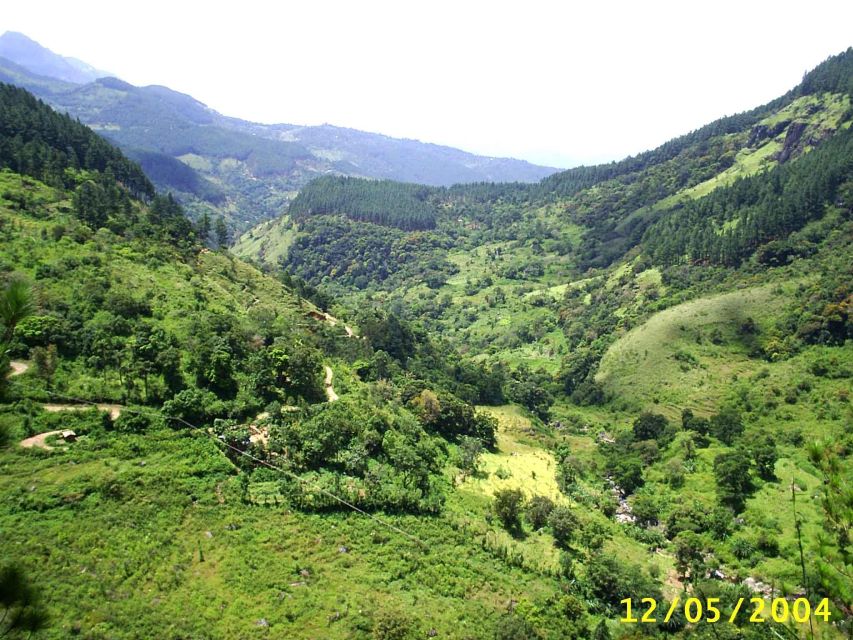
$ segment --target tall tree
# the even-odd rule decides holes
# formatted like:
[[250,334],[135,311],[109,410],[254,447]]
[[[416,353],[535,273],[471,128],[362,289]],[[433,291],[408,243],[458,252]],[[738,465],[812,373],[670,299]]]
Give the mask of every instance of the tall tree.
[[215,226],[215,232],[217,243],[220,248],[226,248],[229,244],[229,232],[223,217],[219,216],[216,221]]

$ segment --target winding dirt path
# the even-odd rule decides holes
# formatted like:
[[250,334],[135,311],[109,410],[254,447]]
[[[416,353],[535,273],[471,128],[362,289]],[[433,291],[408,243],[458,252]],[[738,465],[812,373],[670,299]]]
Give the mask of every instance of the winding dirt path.
[[[46,444],[46,439],[53,435],[60,434],[62,430],[45,432],[25,439],[19,442],[21,447],[26,448],[38,447],[47,450],[51,450],[54,448]],[[54,404],[48,403],[42,405],[43,410],[54,413],[65,411],[84,411],[90,409],[94,405],[64,404]],[[121,405],[111,404],[96,404],[97,409],[104,412],[108,412],[113,420],[118,418],[123,408]]]
[[327,396],[328,402],[336,402],[339,398],[332,385],[333,375],[333,371],[327,364],[325,367],[325,378],[324,382],[325,386],[325,391]]
[[46,444],[46,439],[51,436],[61,434],[61,431],[51,431],[42,433],[25,439],[20,442],[20,446],[24,448],[41,448],[45,450],[51,450],[54,448]]
[[[323,316],[328,324],[333,327],[338,325],[340,321],[335,317],[328,313],[324,312],[318,312],[319,315]],[[343,325],[346,335],[351,338],[355,337],[354,331],[347,325]]]

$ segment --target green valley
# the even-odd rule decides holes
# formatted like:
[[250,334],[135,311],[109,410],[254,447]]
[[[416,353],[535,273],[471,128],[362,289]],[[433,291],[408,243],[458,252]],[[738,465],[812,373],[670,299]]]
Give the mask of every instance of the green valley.
[[[615,531],[603,523],[606,547],[650,570],[669,594],[679,591],[663,575],[707,594],[739,584],[768,593],[832,592],[842,611],[850,594],[845,575],[850,505],[843,496],[850,480],[849,447],[850,318],[851,146],[850,76],[853,51],[848,50],[812,71],[788,94],[751,112],[724,119],[645,154],[609,165],[571,170],[534,185],[475,185],[420,191],[418,207],[382,182],[365,182],[358,193],[351,184],[317,181],[302,190],[299,201],[313,204],[241,237],[233,250],[273,273],[283,272],[317,287],[336,315],[356,324],[367,306],[386,308],[436,334],[502,379],[503,396],[529,412],[528,443],[510,449],[518,460],[483,455],[483,479],[462,484],[493,495],[497,487],[522,489],[527,501],[539,494],[553,498],[553,490],[537,478],[553,454],[562,496],[623,522]],[[428,228],[412,229],[407,221],[426,205],[435,221]],[[518,558],[556,558],[544,549],[529,551],[520,545]],[[632,546],[660,551],[667,560],[650,560]],[[729,487],[731,464],[747,481]],[[579,577],[590,559],[574,553]],[[364,202],[373,202],[381,214],[363,215]],[[286,233],[286,249],[267,240]],[[823,545],[839,533],[835,552]],[[618,501],[609,493],[608,481],[618,486]]]
[[[853,48],[820,64],[787,94],[751,111],[727,117],[623,161],[566,170],[535,183],[416,180],[417,176],[343,170],[338,152],[286,128],[230,121],[184,95],[105,78],[71,88],[39,80],[43,102],[22,88],[0,83],[0,544],[0,637],[552,640],[658,637],[844,639],[852,634],[853,417],[850,392],[853,367]],[[739,600],[823,607],[827,616],[751,623]],[[658,618],[636,625],[625,620],[627,599],[657,601]],[[228,228],[200,214],[209,204],[246,232],[228,249]],[[691,618],[687,599],[720,606],[720,623]],[[151,108],[182,135],[146,131]],[[48,106],[72,101],[90,127]],[[156,191],[182,177],[176,195]]]

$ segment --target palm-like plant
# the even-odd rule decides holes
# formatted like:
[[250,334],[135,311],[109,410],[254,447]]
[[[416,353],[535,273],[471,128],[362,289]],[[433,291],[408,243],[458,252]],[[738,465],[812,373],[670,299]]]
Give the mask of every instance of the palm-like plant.
[[4,328],[1,341],[4,346],[10,343],[16,326],[24,318],[33,313],[35,306],[32,291],[28,283],[20,278],[12,278],[0,293],[0,322]]
[[46,627],[48,622],[47,612],[40,602],[39,595],[21,568],[16,565],[6,565],[0,568],[0,609],[3,613],[0,617],[0,638],[8,637],[12,638],[19,637],[26,632],[28,638],[38,631]]

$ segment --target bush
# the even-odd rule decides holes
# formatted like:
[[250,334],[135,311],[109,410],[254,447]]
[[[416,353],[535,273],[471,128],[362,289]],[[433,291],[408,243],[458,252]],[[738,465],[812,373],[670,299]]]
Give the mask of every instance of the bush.
[[510,613],[499,618],[495,628],[494,640],[536,640],[542,637],[536,629],[524,617]]
[[660,591],[656,584],[642,572],[640,568],[608,555],[599,554],[590,559],[587,565],[587,573],[586,577],[591,593],[602,602],[618,610],[622,600],[626,598],[636,598],[636,594],[642,593],[646,597],[660,598]]
[[520,517],[521,510],[524,504],[524,495],[522,491],[518,489],[503,489],[495,492],[494,496],[493,509],[496,515],[506,529],[512,532],[520,530],[521,526]]
[[411,619],[403,613],[398,611],[382,611],[376,617],[373,628],[373,638],[376,640],[406,640],[413,637],[413,629],[414,625]]
[[711,418],[710,423],[710,433],[724,443],[730,445],[743,433],[744,429],[740,413],[735,408],[725,408]]
[[743,560],[748,559],[756,550],[754,544],[746,538],[742,537],[739,537],[732,540],[731,547],[732,554],[737,558]]
[[526,518],[533,530],[538,530],[545,526],[548,522],[548,518],[555,507],[554,502],[549,498],[545,496],[537,496],[532,498],[528,504],[525,512]]
[[114,423],[114,427],[116,431],[127,433],[142,433],[146,431],[154,425],[158,425],[162,423],[161,419],[157,416],[140,412],[132,411],[124,409]]
[[169,417],[169,424],[174,428],[184,428],[197,427],[208,422],[215,413],[216,408],[221,407],[221,403],[213,393],[195,388],[190,388],[181,391],[163,405],[163,413]]
[[642,460],[634,455],[625,455],[611,462],[611,471],[614,481],[626,494],[630,494],[643,485],[644,481],[643,474],[643,464]]
[[736,512],[742,511],[746,498],[753,492],[754,486],[749,472],[751,464],[749,457],[742,451],[731,451],[717,456],[714,461],[714,473],[717,486],[717,492],[721,503],[732,508]]
[[669,423],[664,416],[657,414],[646,412],[637,417],[633,424],[633,431],[635,440],[639,441],[646,440],[656,440],[662,437],[667,429]]
[[657,524],[661,509],[660,501],[656,495],[650,491],[645,489],[631,497],[631,501],[632,511],[637,520],[638,525],[643,526],[651,526]]
[[766,532],[762,531],[759,535],[756,541],[756,546],[762,553],[768,557],[777,557],[779,554],[779,543],[777,538]]
[[574,512],[569,507],[559,506],[552,510],[548,518],[548,522],[552,533],[558,546],[564,548],[568,547],[570,543],[575,536],[580,526],[580,522]]

